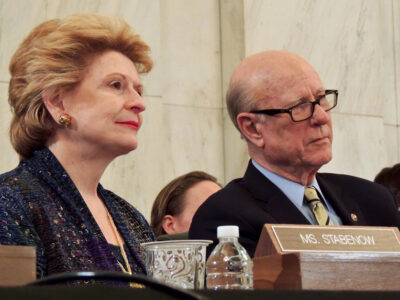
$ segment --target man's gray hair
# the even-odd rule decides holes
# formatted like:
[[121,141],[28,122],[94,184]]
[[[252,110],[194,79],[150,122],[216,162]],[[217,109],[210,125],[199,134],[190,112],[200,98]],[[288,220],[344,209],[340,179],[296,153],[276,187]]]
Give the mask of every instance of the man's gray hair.
[[[231,83],[227,90],[226,99],[227,109],[230,117],[232,121],[236,128],[240,131],[239,127],[237,123],[237,117],[239,113],[244,112],[249,112],[253,110],[257,109],[256,103],[256,99],[254,99],[254,95],[248,87],[243,81],[241,81],[234,84]],[[262,115],[257,115],[262,122],[264,119]]]

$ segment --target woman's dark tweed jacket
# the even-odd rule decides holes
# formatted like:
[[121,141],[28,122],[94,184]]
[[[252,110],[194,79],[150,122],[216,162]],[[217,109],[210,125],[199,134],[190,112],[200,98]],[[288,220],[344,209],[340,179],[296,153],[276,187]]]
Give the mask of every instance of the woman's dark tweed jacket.
[[[56,158],[46,147],[34,152],[30,158],[21,161],[17,168],[7,173],[0,175],[0,244],[9,245],[32,245],[37,247],[37,274],[38,278],[55,273],[88,270],[98,270],[121,271],[116,258],[118,254],[110,247],[76,187],[62,166]],[[140,243],[154,241],[154,236],[145,218],[131,205],[113,193],[98,185],[98,193],[103,200],[113,218],[116,225],[124,240],[131,267],[134,273],[145,273],[144,256]]]

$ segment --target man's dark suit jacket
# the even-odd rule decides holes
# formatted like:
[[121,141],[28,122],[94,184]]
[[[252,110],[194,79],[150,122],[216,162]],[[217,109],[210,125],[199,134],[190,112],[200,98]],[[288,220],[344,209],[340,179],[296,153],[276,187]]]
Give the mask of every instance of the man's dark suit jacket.
[[[283,192],[254,167],[251,161],[243,178],[231,181],[226,187],[209,197],[198,209],[192,221],[189,233],[191,239],[211,239],[215,243],[207,248],[208,256],[217,243],[216,228],[221,225],[239,225],[240,236],[239,241],[246,249],[251,257],[254,253],[264,223],[288,224],[311,224],[289,199],[285,196]],[[344,225],[368,226],[400,226],[400,217],[396,207],[394,198],[385,187],[363,179],[346,175],[323,173],[317,173],[317,179],[324,196],[341,219]],[[350,215],[354,214],[358,217],[355,222]]]

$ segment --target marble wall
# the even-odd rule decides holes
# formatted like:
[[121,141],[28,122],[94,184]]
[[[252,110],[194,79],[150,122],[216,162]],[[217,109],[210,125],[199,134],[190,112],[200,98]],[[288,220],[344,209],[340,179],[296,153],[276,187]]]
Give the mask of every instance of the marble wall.
[[9,109],[7,101],[8,61],[18,45],[34,26],[45,20],[74,13],[95,12],[113,14],[123,17],[143,38],[151,47],[155,68],[143,78],[147,107],[144,117],[144,124],[139,135],[139,149],[114,161],[107,170],[102,180],[103,185],[119,194],[133,204],[149,218],[152,201],[160,189],[174,177],[194,169],[203,170],[216,176],[223,183],[244,173],[248,158],[246,147],[227,116],[223,96],[232,70],[245,56],[267,49],[285,49],[302,55],[314,65],[327,87],[340,89],[339,105],[333,113],[334,125],[334,160],[322,170],[351,174],[370,179],[383,167],[397,162],[400,157],[400,132],[399,128],[400,100],[400,0],[211,0],[0,0],[0,147],[0,173],[13,168],[19,161],[8,140]]

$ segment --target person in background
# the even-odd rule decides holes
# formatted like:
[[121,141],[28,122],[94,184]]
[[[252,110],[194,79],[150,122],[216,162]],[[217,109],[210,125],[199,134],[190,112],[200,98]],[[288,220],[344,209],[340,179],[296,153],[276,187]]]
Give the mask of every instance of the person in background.
[[140,243],[155,240],[154,234],[142,214],[127,202],[112,192],[103,188],[99,182],[107,166],[117,157],[135,150],[138,145],[138,132],[142,124],[142,113],[147,107],[142,97],[143,89],[139,74],[150,72],[152,65],[148,46],[121,18],[92,14],[81,14],[47,21],[37,26],[25,39],[12,57],[10,65],[9,101],[12,111],[10,131],[11,143],[20,157],[20,163],[15,169],[0,176],[0,245],[28,245],[37,247],[37,278],[62,272],[106,270],[130,273],[145,273],[144,254]]
[[151,226],[156,236],[159,237],[163,235],[180,234],[185,233],[179,237],[184,238],[189,229],[194,213],[203,202],[212,194],[221,189],[220,185],[215,177],[204,172],[198,171],[193,171],[176,178],[166,185],[158,194],[153,204],[151,212]]
[[[400,226],[400,217],[397,211],[391,194],[383,187],[375,183],[356,177],[338,174],[318,173],[318,170],[332,159],[332,122],[330,112],[337,104],[339,91],[332,89],[325,89],[317,73],[307,61],[299,56],[290,52],[273,50],[261,52],[244,59],[234,71],[227,92],[227,108],[233,123],[247,142],[250,159],[247,170],[243,178],[233,180],[199,207],[193,219],[189,233],[190,239],[207,239],[217,241],[216,228],[221,225],[238,225],[240,230],[239,242],[245,247],[251,257],[254,253],[263,225],[269,223],[331,225],[386,226]],[[210,246],[206,250],[210,252],[214,248]]]
[[378,183],[386,187],[392,192],[395,197],[399,213],[400,211],[400,163],[399,163],[389,167],[383,168],[376,176],[374,180],[374,182]]

